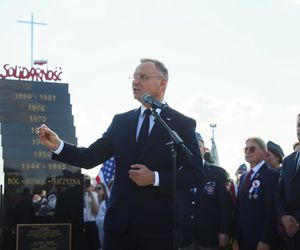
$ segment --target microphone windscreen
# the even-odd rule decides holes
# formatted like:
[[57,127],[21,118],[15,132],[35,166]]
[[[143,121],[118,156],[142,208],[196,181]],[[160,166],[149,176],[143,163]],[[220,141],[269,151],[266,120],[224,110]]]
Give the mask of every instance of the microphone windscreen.
[[149,101],[149,97],[151,97],[149,94],[145,93],[144,93],[141,98],[144,102],[148,103]]

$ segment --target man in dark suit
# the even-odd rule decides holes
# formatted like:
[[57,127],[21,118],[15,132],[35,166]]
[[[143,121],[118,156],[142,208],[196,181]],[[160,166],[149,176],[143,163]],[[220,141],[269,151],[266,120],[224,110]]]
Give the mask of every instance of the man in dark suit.
[[[172,165],[172,159],[169,146],[165,144],[170,141],[169,135],[159,123],[154,121],[154,117],[147,115],[150,106],[142,101],[142,94],[147,93],[158,100],[164,103],[164,96],[168,81],[168,72],[166,68],[161,62],[151,59],[142,59],[135,71],[133,76],[132,87],[134,98],[143,104],[140,108],[115,116],[111,124],[103,136],[87,148],[80,148],[60,140],[58,136],[45,125],[39,127],[38,135],[44,145],[54,151],[53,159],[84,168],[91,168],[100,164],[114,155],[116,160],[116,166],[114,183],[108,205],[104,225],[104,250],[136,250],[164,250],[173,249],[172,237],[173,229],[173,211],[172,188],[173,184]],[[168,108],[158,112],[171,129],[176,131],[194,155],[188,159],[181,150],[178,151],[177,162],[177,188],[186,188],[198,185],[202,177],[202,162],[195,134],[196,121],[172,109]],[[148,135],[142,137],[139,133],[146,130]],[[144,144],[140,142],[147,140]]]
[[245,159],[250,165],[250,170],[243,174],[240,181],[235,212],[235,224],[233,250],[262,250],[277,249],[275,199],[276,188],[279,175],[276,171],[267,166],[264,160],[266,152],[266,145],[262,139],[255,137],[246,140],[246,146],[244,150],[245,155]]
[[[231,196],[226,187],[227,185],[227,176],[226,172],[223,168],[212,165],[211,162],[205,161],[203,167],[204,175],[204,179],[200,187],[184,191],[179,191],[179,218],[180,222],[179,229],[179,240],[180,250],[215,250],[227,246],[232,226],[232,209],[233,209]],[[202,156],[204,157],[205,151],[204,142],[200,134],[196,133]]]
[[[300,151],[295,151],[284,159],[282,166],[281,173],[281,177],[279,181],[277,193],[276,205],[277,213],[279,220],[283,226],[284,231],[286,235],[287,243],[287,250],[296,250],[300,249],[300,233],[299,229],[300,215],[300,175],[299,171],[300,165]],[[298,114],[297,119],[297,136],[300,143],[300,114]]]

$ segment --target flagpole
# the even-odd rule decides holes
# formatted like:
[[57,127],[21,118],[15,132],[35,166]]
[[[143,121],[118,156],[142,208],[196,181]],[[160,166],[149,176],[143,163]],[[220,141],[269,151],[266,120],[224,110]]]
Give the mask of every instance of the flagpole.
[[212,131],[211,144],[212,142],[211,149],[211,155],[214,161],[215,165],[219,166],[219,159],[217,149],[215,142],[215,130],[217,126],[217,124],[216,123],[212,123],[211,122],[210,127]]
[[212,123],[211,122],[210,127],[212,130],[212,139],[214,142],[215,134],[214,136],[214,131],[217,126],[217,124],[216,123]]

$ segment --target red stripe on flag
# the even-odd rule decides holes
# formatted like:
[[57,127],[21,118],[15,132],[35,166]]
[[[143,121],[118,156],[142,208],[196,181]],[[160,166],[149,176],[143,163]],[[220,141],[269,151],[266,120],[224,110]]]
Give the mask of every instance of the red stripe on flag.
[[42,65],[47,64],[47,60],[36,60],[35,62],[34,60],[34,65]]
[[101,183],[100,176],[98,174],[95,179],[98,184]]

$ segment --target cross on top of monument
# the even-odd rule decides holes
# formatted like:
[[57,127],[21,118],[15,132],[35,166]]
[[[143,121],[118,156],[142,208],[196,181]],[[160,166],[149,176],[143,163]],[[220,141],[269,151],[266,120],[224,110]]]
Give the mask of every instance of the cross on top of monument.
[[47,25],[46,23],[34,22],[33,12],[32,14],[31,12],[31,20],[29,21],[18,20],[17,22],[21,23],[30,24],[31,26],[31,66],[33,66],[33,60],[34,62],[33,57],[33,29],[34,25]]

